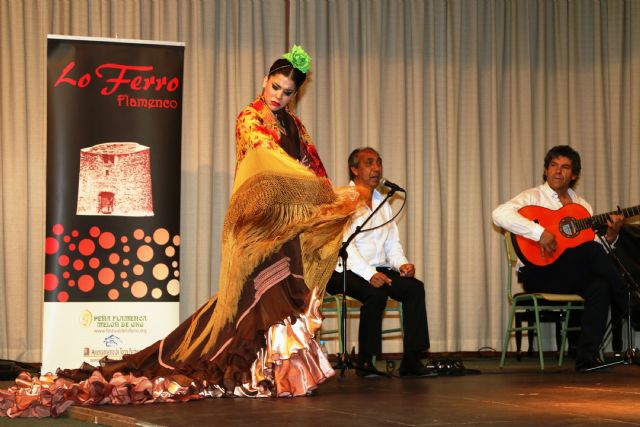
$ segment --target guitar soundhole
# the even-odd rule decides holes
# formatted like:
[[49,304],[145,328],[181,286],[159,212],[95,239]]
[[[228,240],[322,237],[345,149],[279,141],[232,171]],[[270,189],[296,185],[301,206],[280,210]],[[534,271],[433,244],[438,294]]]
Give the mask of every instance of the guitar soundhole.
[[571,238],[575,237],[578,233],[574,224],[575,218],[571,217],[565,217],[560,221],[559,226],[559,230],[562,235],[567,238]]

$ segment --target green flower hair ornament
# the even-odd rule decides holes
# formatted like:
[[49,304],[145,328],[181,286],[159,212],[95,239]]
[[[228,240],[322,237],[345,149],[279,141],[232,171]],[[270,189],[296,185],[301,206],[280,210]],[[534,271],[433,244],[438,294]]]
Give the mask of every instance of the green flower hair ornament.
[[284,54],[283,58],[287,59],[292,65],[295,68],[306,74],[311,66],[311,57],[306,53],[302,47],[294,44],[289,52]]

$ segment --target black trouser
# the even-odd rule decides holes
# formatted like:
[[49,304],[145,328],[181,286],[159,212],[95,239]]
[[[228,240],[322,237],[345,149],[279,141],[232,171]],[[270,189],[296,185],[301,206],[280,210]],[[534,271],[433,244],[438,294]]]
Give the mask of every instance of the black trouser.
[[[359,354],[367,356],[378,355],[381,351],[381,341],[382,321],[388,297],[403,303],[403,344],[405,353],[414,353],[429,349],[429,341],[424,284],[416,278],[403,277],[396,271],[384,268],[377,269],[382,272],[392,280],[392,285],[384,285],[380,288],[376,288],[363,278],[350,271],[347,271],[347,295],[361,302],[359,333]],[[343,273],[334,272],[327,286],[327,291],[331,294],[343,293]]]
[[615,266],[599,243],[592,241],[571,249],[566,250],[554,263],[544,267],[527,267],[520,270],[518,277],[527,292],[543,292],[567,294],[577,294],[583,297],[585,301],[581,321],[581,332],[577,347],[576,357],[578,361],[587,360],[596,356],[605,331],[610,303],[615,304],[622,312],[626,312],[627,306],[627,293],[626,286],[617,271]]

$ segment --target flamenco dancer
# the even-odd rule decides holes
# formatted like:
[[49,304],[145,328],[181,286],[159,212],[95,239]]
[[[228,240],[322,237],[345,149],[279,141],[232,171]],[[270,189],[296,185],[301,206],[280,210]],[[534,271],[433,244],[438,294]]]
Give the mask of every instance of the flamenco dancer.
[[236,156],[235,179],[223,229],[219,292],[167,336],[135,354],[125,355],[122,360],[102,359],[99,368],[85,364],[79,369],[58,370],[57,374],[38,377],[21,374],[12,388],[0,391],[0,415],[11,417],[38,417],[57,416],[71,405],[90,405],[185,401],[207,397],[237,396],[252,397],[277,397],[308,395],[335,372],[313,338],[322,323],[318,309],[325,286],[336,264],[343,231],[361,200],[360,188],[333,188],[311,139],[301,121],[287,107],[304,82],[312,60],[301,47],[295,46],[274,62],[264,80],[262,93],[239,114],[236,123]]

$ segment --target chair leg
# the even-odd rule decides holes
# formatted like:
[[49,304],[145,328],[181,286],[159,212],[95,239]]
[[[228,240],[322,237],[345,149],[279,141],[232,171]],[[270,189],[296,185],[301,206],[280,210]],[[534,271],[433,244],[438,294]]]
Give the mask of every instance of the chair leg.
[[[569,322],[571,310],[567,309],[562,324],[561,336],[562,334],[561,344],[559,350],[560,352],[558,360],[558,366],[562,366],[565,350],[568,340],[568,332]],[[571,307],[571,303],[568,303],[568,307]]]
[[521,349],[522,341],[522,329],[521,331],[522,323],[522,318],[524,313],[517,313],[515,316],[515,329],[516,351],[516,358],[519,362],[522,357]]
[[514,321],[515,313],[515,305],[512,305],[510,310],[509,319],[507,325],[505,329],[505,333],[503,341],[503,345],[500,362],[499,367],[502,368],[504,367],[506,356],[508,345],[511,333],[513,330],[512,326]]
[[561,313],[559,318],[555,321],[555,331],[556,347],[559,351],[561,347],[563,339],[563,333],[562,333],[565,322],[564,321],[565,314]]
[[[528,343],[527,356],[532,358],[534,350],[534,340],[537,333],[533,330],[529,329],[527,332]],[[525,321],[527,322],[527,326],[531,326],[535,321],[535,314],[528,310],[525,314]]]
[[535,326],[536,340],[537,344],[539,357],[540,367],[541,370],[544,370],[544,357],[542,345],[541,340],[541,334],[540,319],[539,310],[537,304],[537,300],[534,300],[534,304]]

